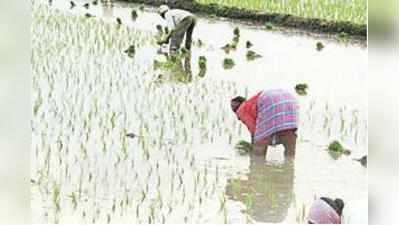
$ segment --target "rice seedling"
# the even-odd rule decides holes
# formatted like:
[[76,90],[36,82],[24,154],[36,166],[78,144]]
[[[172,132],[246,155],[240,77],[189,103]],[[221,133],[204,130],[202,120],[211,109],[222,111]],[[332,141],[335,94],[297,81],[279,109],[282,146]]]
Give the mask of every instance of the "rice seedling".
[[240,35],[240,30],[237,26],[235,29],[234,27],[233,33],[235,37],[239,37]]
[[204,77],[206,73],[207,69],[207,60],[205,56],[200,56],[198,62],[200,71],[199,69],[199,77]]
[[246,58],[248,61],[252,61],[254,60],[262,57],[261,55],[251,50],[248,50],[246,54]]
[[232,49],[232,45],[228,43],[228,44],[225,45],[220,49],[225,50],[223,51],[227,54],[229,54]]
[[130,45],[124,52],[129,56],[127,57],[133,58],[136,52],[136,48],[135,45]]
[[200,39],[198,39],[197,42],[197,46],[200,48],[204,45],[203,41]]
[[244,140],[240,140],[235,146],[235,150],[236,149],[239,151],[240,155],[246,155],[251,152],[252,148],[252,144]]
[[233,68],[235,65],[235,63],[233,59],[229,58],[225,58],[223,62],[223,67],[225,70],[229,70]]
[[116,21],[118,25],[122,25],[122,21],[121,18],[117,17],[116,20]]
[[308,85],[304,83],[300,83],[302,84],[298,84],[295,86],[295,90],[297,94],[302,96],[307,95],[307,93]]
[[340,142],[335,140],[336,141],[331,142],[328,147],[328,150],[332,152],[341,153],[347,155],[351,154],[351,151],[347,149],[344,148]]
[[132,10],[131,13],[131,18],[134,22],[137,18],[138,16],[138,14],[136,10]]
[[95,17],[95,16],[89,13],[85,13],[85,17],[88,18],[90,18]]
[[246,48],[248,48],[248,49],[252,47],[253,46],[252,42],[248,41],[246,43]]
[[337,34],[337,39],[343,42],[347,42],[349,39],[349,35],[347,33],[343,32],[340,32],[342,33]]
[[245,197],[245,202],[246,210],[249,214],[250,213],[254,205],[254,194],[252,193],[248,193]]
[[85,3],[83,6],[84,8],[89,9],[90,4],[89,3]]
[[322,42],[317,42],[316,44],[316,48],[319,52],[320,51],[324,48],[324,46]]
[[268,30],[274,30],[274,28],[275,28],[273,23],[269,22],[268,21],[265,25],[265,28]]
[[56,212],[59,212],[61,210],[60,201],[60,188],[58,184],[54,184],[53,189],[53,198],[52,196],[53,203],[55,207]]

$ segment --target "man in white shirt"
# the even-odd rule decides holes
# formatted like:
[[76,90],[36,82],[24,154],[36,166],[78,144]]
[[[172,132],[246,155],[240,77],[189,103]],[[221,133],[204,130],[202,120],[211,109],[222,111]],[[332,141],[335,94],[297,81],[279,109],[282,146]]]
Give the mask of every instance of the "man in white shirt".
[[184,36],[186,37],[185,47],[187,50],[191,50],[192,40],[192,36],[194,28],[196,24],[196,20],[195,16],[191,13],[187,11],[179,9],[170,9],[167,5],[163,5],[158,9],[158,13],[162,16],[161,17],[167,21],[170,32],[165,39],[158,42],[158,44],[163,44],[170,43],[170,53],[176,53],[180,46],[183,40]]

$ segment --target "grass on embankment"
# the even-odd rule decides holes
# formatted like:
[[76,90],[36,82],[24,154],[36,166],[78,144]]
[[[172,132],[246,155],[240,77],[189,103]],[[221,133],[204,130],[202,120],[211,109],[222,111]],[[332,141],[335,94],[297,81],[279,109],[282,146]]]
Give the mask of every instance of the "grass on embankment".
[[367,0],[353,0],[349,1],[345,0],[289,0],[282,1],[264,0],[248,0],[244,1],[240,0],[194,0],[197,2],[203,4],[215,4],[242,9],[258,11],[269,13],[277,13],[288,14],[305,18],[314,18],[325,19],[329,21],[337,21],[350,22],[358,24],[367,24]]
[[[309,32],[333,35],[344,35],[352,39],[367,40],[367,24],[360,24],[349,21],[331,21],[326,19],[316,18],[309,18],[293,15],[286,13],[266,12],[250,10],[241,8],[221,5],[218,0],[218,4],[213,3],[209,4],[201,3],[197,1],[216,1],[214,0],[175,0],[168,3],[171,8],[178,8],[188,10],[197,14],[203,14],[234,19],[238,19],[243,21],[247,21],[265,25],[270,24],[273,26],[297,29]],[[165,0],[123,0],[127,2],[146,4],[154,6],[165,4]],[[353,0],[356,1],[365,1],[363,0]],[[258,0],[249,0],[253,2]],[[343,11],[342,14],[346,14]]]

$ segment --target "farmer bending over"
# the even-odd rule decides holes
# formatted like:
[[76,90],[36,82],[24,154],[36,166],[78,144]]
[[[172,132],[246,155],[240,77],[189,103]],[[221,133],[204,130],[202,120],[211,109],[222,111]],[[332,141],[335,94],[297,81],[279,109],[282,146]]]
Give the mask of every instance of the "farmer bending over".
[[184,36],[186,37],[185,47],[187,50],[191,50],[192,40],[192,36],[194,28],[196,24],[196,19],[193,14],[187,11],[179,9],[170,9],[167,5],[163,5],[159,8],[158,12],[161,16],[161,17],[167,21],[170,32],[164,39],[158,42],[158,44],[165,44],[170,42],[170,53],[176,53],[180,46],[183,40]]
[[299,107],[295,97],[286,91],[279,89],[263,91],[247,100],[243,97],[239,96],[232,99],[231,102],[231,107],[237,116],[247,127],[251,134],[252,150],[251,156],[258,160],[260,158],[265,159],[267,152],[267,147],[282,144],[285,149],[284,155],[288,158],[293,159],[295,155],[296,139],[297,137],[296,132],[298,125],[298,113]]

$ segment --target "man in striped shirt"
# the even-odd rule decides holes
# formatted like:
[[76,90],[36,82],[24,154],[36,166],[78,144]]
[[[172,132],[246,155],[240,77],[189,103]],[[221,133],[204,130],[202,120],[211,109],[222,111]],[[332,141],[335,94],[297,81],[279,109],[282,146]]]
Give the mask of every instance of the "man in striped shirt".
[[294,158],[295,154],[296,140],[297,136],[296,131],[298,127],[298,114],[299,106],[294,96],[285,90],[279,89],[273,89],[260,92],[248,100],[240,96],[236,97],[231,100],[231,107],[237,116],[247,127],[251,134],[253,147],[251,155],[257,158],[262,158],[266,157],[267,151],[267,147],[282,144],[285,149],[284,155],[288,158]]

